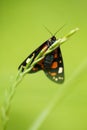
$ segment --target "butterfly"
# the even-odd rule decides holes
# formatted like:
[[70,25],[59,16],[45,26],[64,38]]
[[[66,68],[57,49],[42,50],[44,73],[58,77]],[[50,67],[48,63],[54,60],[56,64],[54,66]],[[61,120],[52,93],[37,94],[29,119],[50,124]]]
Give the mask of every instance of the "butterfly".
[[[57,48],[52,52],[46,55],[45,58],[44,58],[35,65],[29,73],[33,73],[37,72],[41,70],[43,70],[46,75],[50,80],[55,82],[56,83],[63,83],[64,81],[64,68],[63,59],[60,47],[59,45],[58,48]],[[31,57],[33,56],[33,58],[32,62],[34,61],[37,56],[44,47],[47,47],[47,49],[57,40],[55,36],[53,36],[47,40],[40,46],[35,50],[22,62],[18,68],[19,70],[21,66],[23,66],[22,69],[23,72],[24,70],[24,68],[28,63]]]

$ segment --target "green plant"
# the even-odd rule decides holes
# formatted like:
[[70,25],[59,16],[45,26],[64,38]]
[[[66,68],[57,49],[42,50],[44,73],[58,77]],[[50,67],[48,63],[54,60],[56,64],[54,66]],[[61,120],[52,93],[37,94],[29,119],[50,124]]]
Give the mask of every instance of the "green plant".
[[76,31],[77,33],[78,29],[79,28],[74,29],[67,34],[67,35],[62,38],[60,38],[53,43],[55,44],[53,44],[49,47],[47,51],[46,52],[46,48],[42,49],[41,51],[37,56],[33,62],[32,63],[33,55],[30,60],[24,69],[23,73],[22,71],[22,67],[24,66],[21,66],[20,70],[19,70],[16,78],[12,86],[7,89],[5,97],[5,100],[1,109],[2,121],[3,126],[3,130],[6,130],[8,121],[9,119],[9,112],[11,105],[12,100],[15,94],[16,89],[19,84],[23,79],[26,74],[30,71],[31,71],[31,70],[35,65],[36,64],[41,60],[48,54],[52,52],[54,50],[60,45],[67,41],[71,35],[72,36]]

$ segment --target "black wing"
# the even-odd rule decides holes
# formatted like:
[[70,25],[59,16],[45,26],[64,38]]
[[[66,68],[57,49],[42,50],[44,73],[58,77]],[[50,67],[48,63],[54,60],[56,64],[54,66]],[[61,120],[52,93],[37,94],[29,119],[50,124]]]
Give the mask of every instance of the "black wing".
[[[54,36],[52,37],[46,41],[40,46],[29,55],[19,66],[18,68],[19,70],[21,66],[23,66],[22,69],[23,72],[24,68],[27,64],[32,56],[34,55],[34,57],[32,61],[33,62],[36,57],[44,47],[47,47],[48,50],[49,46],[50,46],[56,41],[56,37]],[[37,64],[34,68],[34,71],[32,69],[32,72],[37,72],[37,71],[41,69],[42,68],[38,65]]]
[[50,68],[49,69],[45,69],[44,71],[47,77],[51,80],[57,83],[63,83],[64,81],[64,67],[63,60],[60,48],[59,46],[54,52],[54,59],[52,63]]

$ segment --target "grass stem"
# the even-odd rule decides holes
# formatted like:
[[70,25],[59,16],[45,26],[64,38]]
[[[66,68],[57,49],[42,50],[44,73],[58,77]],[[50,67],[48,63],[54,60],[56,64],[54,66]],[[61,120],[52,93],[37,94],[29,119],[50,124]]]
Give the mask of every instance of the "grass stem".
[[[60,45],[68,40],[69,38],[70,37],[76,32],[78,31],[78,28],[75,29],[71,31],[65,36],[64,37],[59,39],[60,40],[55,41],[54,44],[52,44],[46,51],[46,48],[42,49],[40,53],[38,55],[32,63],[32,61],[34,56],[32,56],[30,60],[27,64],[25,68],[23,68],[23,66],[20,67],[20,70],[19,70],[15,80],[12,86],[9,87],[6,91],[6,93],[3,105],[1,109],[1,115],[3,130],[6,130],[7,128],[7,124],[9,120],[9,114],[12,100],[15,94],[16,89],[17,87],[21,82],[26,74],[30,72],[34,66],[48,54],[52,52],[54,50]],[[23,72],[22,69],[24,69],[24,70]]]

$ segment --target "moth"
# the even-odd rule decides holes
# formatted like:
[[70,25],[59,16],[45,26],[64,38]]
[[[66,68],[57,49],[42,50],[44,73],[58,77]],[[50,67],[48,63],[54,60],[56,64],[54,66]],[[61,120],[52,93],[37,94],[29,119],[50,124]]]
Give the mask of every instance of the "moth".
[[[45,56],[45,58],[44,58],[35,65],[29,73],[35,73],[41,70],[43,70],[46,75],[50,80],[55,82],[56,83],[63,83],[64,81],[64,68],[63,59],[60,46],[57,47],[59,48],[57,48],[50,53]],[[57,39],[56,38],[54,34],[52,37],[47,40],[40,46],[36,49],[22,62],[18,68],[19,70],[21,66],[23,66],[22,69],[23,72],[24,70],[24,68],[28,63],[31,57],[33,56],[33,58],[32,62],[34,61],[37,56],[43,48],[47,47],[47,49],[53,44],[54,44]]]

